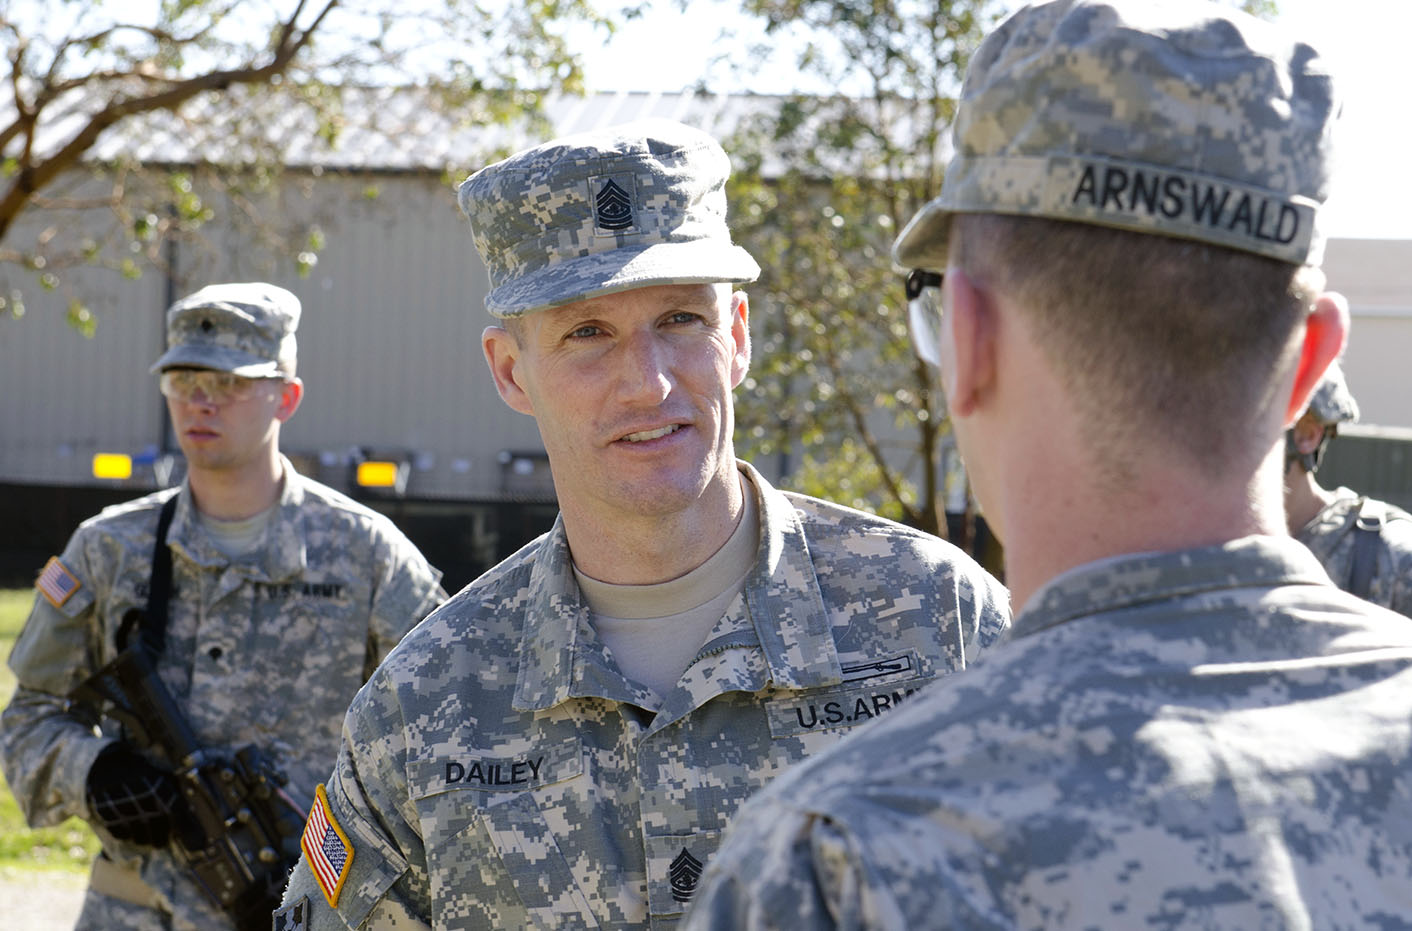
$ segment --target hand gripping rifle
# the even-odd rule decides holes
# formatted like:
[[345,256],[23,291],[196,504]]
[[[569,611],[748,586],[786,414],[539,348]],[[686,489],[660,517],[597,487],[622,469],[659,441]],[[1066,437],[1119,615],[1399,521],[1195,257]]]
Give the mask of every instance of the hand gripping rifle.
[[82,713],[107,717],[121,724],[132,747],[156,754],[171,771],[192,818],[174,828],[170,847],[176,859],[188,868],[213,904],[228,914],[240,931],[267,930],[291,869],[298,863],[304,811],[284,789],[287,779],[253,744],[230,754],[203,747],[183,712],[158,675],[155,661],[163,654],[172,569],[166,534],[176,509],[177,494],[163,503],[156,530],[147,611],[132,609],[124,617],[116,636],[117,656],[69,693],[71,706]]
[[[304,812],[283,788],[288,779],[252,744],[229,755],[201,746],[191,726],[159,676],[142,638],[133,643],[122,647],[116,657],[70,693],[70,700],[122,724],[131,747],[155,753],[171,770],[194,824],[181,824],[174,830],[170,848],[177,860],[190,870],[212,903],[232,917],[238,928],[270,928],[270,912],[277,906],[289,872],[298,862]],[[142,613],[134,610],[126,616],[118,637],[121,642]]]

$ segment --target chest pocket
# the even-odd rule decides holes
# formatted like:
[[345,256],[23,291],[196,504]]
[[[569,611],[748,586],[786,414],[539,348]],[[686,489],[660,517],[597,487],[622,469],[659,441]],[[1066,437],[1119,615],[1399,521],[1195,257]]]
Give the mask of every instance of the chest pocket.
[[713,830],[684,835],[650,835],[646,837],[649,906],[652,916],[673,916],[684,912],[695,893],[706,864],[719,847],[724,835],[723,831]]
[[[461,927],[456,916],[477,915],[504,925],[510,915],[483,913],[507,892],[495,878],[507,878],[532,928],[596,928],[588,898],[575,880],[568,861],[535,797],[536,790],[583,776],[584,765],[581,741],[571,739],[510,756],[475,751],[453,752],[413,764],[411,789],[421,813],[432,902],[438,903],[438,927]],[[483,923],[472,919],[466,926],[479,928]]]

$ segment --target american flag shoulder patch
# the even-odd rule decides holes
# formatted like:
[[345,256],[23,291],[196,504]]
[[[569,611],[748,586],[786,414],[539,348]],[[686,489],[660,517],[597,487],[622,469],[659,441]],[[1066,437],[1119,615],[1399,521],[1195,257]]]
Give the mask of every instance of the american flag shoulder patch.
[[60,561],[57,556],[52,556],[42,570],[36,581],[36,589],[56,608],[61,608],[81,587],[81,583]]
[[342,888],[348,876],[354,856],[353,847],[331,813],[324,785],[318,784],[316,794],[301,840],[301,846],[319,886],[330,906],[336,908]]

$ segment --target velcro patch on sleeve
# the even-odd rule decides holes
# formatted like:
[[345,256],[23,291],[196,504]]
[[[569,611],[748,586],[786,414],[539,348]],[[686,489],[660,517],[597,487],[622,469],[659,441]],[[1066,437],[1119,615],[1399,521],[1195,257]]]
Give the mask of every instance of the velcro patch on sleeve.
[[61,563],[57,556],[53,556],[47,562],[36,581],[36,588],[56,609],[62,607],[81,587],[79,580]]
[[347,878],[354,858],[354,850],[346,835],[332,815],[324,785],[320,783],[316,789],[316,796],[301,839],[301,846],[317,882],[331,907],[336,908],[343,885]]
[[307,896],[301,896],[297,901],[284,905],[273,914],[273,931],[309,931],[309,906]]

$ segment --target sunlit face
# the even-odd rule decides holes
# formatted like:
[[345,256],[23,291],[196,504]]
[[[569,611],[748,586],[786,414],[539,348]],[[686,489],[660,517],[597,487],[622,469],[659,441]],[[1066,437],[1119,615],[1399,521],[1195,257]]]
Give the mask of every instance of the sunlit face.
[[518,338],[496,327],[486,331],[485,350],[503,397],[512,408],[535,417],[551,463],[561,507],[593,512],[597,517],[665,515],[715,503],[728,482],[738,482],[732,442],[733,418],[731,391],[745,375],[749,359],[746,296],[714,285],[664,285],[601,296],[528,315],[516,325]]
[[277,379],[259,379],[217,402],[198,386],[167,396],[167,404],[178,443],[186,457],[189,469],[212,471],[234,471],[269,458],[277,445],[278,425],[293,409],[287,396],[293,390],[292,383]]

